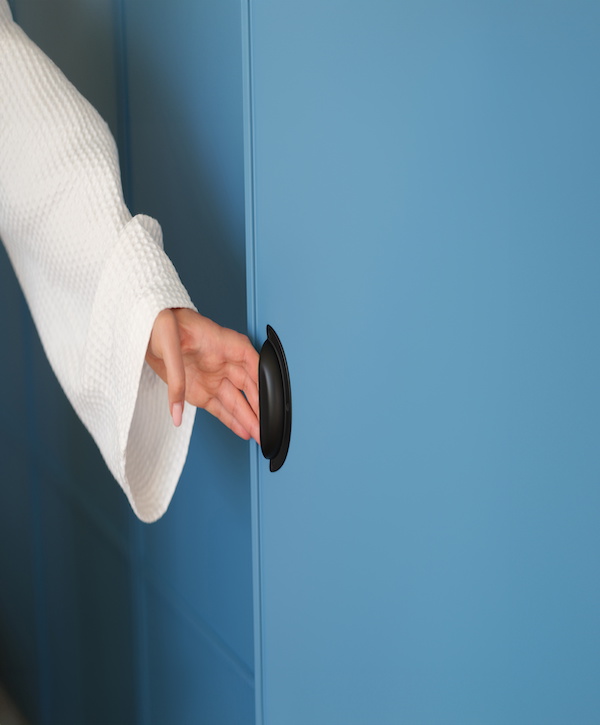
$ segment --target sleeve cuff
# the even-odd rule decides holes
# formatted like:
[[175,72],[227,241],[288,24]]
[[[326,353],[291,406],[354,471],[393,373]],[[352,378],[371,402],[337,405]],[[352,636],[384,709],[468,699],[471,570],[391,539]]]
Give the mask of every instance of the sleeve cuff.
[[152,327],[157,316],[163,309],[183,307],[195,309],[172,264],[163,250],[160,226],[151,218],[141,215],[135,217],[123,228],[103,271],[94,301],[88,337],[82,362],[81,389],[74,403],[78,413],[96,440],[109,468],[124,490],[136,515],[143,521],[153,522],[164,513],[170,502],[185,462],[195,416],[195,407],[185,404],[182,426],[176,429],[170,416],[166,385],[144,361]]

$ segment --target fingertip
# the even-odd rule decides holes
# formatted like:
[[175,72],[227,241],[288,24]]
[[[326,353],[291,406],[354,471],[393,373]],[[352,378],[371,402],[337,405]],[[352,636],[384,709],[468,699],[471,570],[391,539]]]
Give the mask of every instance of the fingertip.
[[177,427],[181,426],[183,414],[183,402],[177,402],[172,405],[171,409],[171,413],[174,425]]

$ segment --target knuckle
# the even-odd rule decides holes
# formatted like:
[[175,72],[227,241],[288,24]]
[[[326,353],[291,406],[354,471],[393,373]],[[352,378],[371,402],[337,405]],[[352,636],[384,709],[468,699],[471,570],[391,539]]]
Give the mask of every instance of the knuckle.
[[182,380],[177,380],[169,384],[169,389],[172,396],[175,400],[183,399],[185,392],[185,384]]

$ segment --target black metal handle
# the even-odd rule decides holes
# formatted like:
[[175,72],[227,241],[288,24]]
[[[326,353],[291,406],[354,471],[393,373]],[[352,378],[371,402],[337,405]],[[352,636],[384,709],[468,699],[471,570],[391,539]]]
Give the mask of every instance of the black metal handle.
[[292,415],[291,400],[291,391],[288,367],[284,351],[279,338],[271,326],[267,325],[267,339],[261,349],[259,365],[259,393],[261,449],[264,457],[270,460],[270,470],[274,472],[281,468],[287,456],[291,435],[291,419]]

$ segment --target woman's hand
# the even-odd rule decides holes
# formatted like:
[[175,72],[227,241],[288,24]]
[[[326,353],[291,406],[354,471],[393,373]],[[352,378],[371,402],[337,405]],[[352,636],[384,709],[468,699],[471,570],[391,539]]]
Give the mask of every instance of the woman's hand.
[[197,407],[206,409],[245,441],[253,437],[259,443],[258,398],[258,354],[247,337],[227,328],[222,327],[191,309],[166,309],[159,314],[154,324],[145,359],[152,368],[168,385],[168,397],[171,414],[176,427],[181,424],[184,400]]

